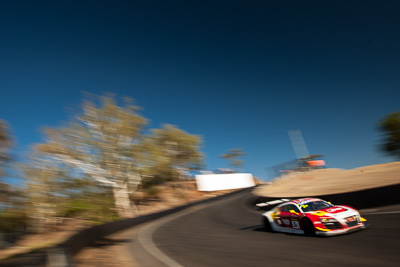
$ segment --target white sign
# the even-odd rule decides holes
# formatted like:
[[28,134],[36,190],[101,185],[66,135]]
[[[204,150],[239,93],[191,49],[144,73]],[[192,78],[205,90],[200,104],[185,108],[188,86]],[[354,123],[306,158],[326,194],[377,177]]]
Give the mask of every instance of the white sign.
[[252,173],[234,173],[232,174],[214,174],[196,175],[196,180],[198,191],[213,191],[235,189],[246,188],[255,186],[255,182]]

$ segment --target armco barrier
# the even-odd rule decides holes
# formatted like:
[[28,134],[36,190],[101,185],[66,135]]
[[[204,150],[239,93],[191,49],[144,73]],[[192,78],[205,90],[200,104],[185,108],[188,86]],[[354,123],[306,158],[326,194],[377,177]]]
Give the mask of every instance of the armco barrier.
[[[400,184],[393,185],[382,187],[368,189],[356,191],[337,194],[316,195],[308,196],[322,199],[338,205],[348,205],[353,207],[357,209],[363,209],[376,207],[395,204],[400,204]],[[293,199],[296,197],[288,197],[284,196],[278,197],[256,197],[253,201],[253,205],[260,203],[279,199],[284,198]]]
[[249,189],[247,188],[243,189],[215,197],[194,202],[167,210],[155,213],[128,219],[121,220],[100,225],[95,226],[81,231],[70,238],[65,242],[56,247],[49,250],[47,254],[47,267],[74,267],[73,256],[77,254],[82,249],[92,244],[96,241],[102,238],[112,234],[132,227],[144,223],[160,218],[197,205],[203,204],[224,198]]

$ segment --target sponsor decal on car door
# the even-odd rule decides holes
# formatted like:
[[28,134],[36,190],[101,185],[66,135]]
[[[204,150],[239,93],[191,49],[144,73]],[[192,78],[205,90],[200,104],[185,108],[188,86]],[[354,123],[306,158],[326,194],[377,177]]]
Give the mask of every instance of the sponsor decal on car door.
[[[282,210],[281,215],[282,226],[286,228],[294,228],[293,226],[293,222],[292,213],[290,212],[283,212]],[[296,221],[295,224],[296,226]]]

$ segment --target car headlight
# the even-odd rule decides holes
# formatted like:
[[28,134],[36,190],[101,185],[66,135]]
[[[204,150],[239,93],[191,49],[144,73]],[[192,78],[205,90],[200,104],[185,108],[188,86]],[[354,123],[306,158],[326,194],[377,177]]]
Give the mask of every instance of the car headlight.
[[321,222],[337,222],[337,220],[330,218],[320,218]]

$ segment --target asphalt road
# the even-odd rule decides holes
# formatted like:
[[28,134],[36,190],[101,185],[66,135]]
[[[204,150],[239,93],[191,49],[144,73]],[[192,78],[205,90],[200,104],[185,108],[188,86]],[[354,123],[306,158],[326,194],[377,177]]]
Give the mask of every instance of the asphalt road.
[[[168,221],[160,222],[147,229],[143,235],[151,238],[142,238],[142,245],[146,243],[147,252],[135,251],[141,255],[138,259],[141,266],[162,266],[162,262],[170,261],[165,266],[203,267],[208,266],[286,266],[290,265],[305,266],[400,266],[400,205],[367,210],[361,214],[369,221],[369,227],[364,230],[345,235],[332,237],[309,237],[279,233],[266,233],[261,223],[261,212],[252,209],[248,204],[250,189],[215,203],[208,207],[179,216]],[[163,254],[167,256],[160,259],[154,259]],[[136,246],[141,242],[135,242]]]

